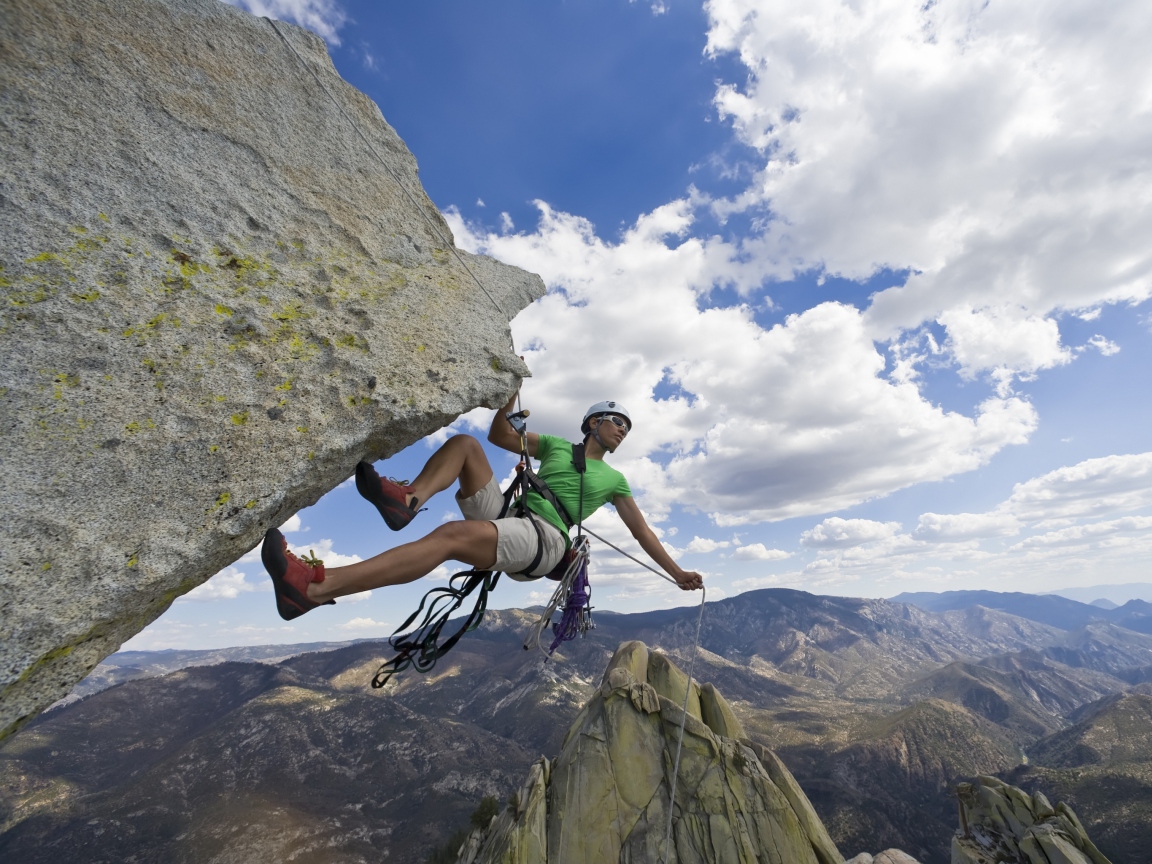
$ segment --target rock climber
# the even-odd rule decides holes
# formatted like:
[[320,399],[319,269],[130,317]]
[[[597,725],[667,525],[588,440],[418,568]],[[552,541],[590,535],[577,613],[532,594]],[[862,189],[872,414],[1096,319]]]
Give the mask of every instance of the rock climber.
[[[456,498],[464,519],[443,524],[419,540],[395,547],[365,561],[328,569],[314,557],[299,557],[288,550],[283,534],[276,527],[267,532],[262,549],[262,560],[273,581],[278,612],[287,621],[341,596],[418,580],[449,560],[461,561],[477,569],[506,572],[519,582],[542,577],[557,567],[570,545],[567,526],[554,506],[534,491],[527,495],[525,516],[499,518],[504,498],[480,443],[470,435],[453,436],[432,455],[414,481],[408,484],[380,477],[369,462],[358,463],[355,484],[360,495],[376,506],[388,527],[397,531],[407,526],[432,496],[459,481]],[[701,589],[704,580],[699,572],[683,570],[675,563],[646,522],[623,475],[603,461],[606,454],[614,453],[632,428],[630,414],[620,403],[606,400],[590,407],[582,420],[587,468],[583,478],[583,511],[578,518],[581,479],[572,461],[572,444],[561,437],[527,432],[527,455],[541,460],[538,474],[573,520],[586,517],[610,501],[640,547],[684,590]],[[520,455],[522,440],[507,418],[516,396],[494,417],[487,438],[493,445]]]

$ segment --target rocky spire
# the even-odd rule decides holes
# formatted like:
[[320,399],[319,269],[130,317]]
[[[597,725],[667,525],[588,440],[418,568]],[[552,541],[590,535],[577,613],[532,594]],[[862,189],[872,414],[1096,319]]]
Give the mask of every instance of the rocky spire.
[[[460,851],[459,864],[588,864],[606,862],[679,862],[683,864],[840,864],[844,861],[804,793],[774,753],[751,742],[727,702],[712,685],[691,683],[686,720],[681,709],[689,683],[686,675],[665,656],[636,641],[621,644],[607,667],[599,690],[578,714],[555,760],[542,758],[531,766],[526,781],[505,810],[484,829],[475,831]],[[664,845],[678,732],[684,720],[683,746],[673,810],[673,835],[667,860]]]
[[1018,864],[1111,864],[1093,844],[1073,810],[1062,802],[1053,807],[1042,793],[1028,794],[1021,789],[989,776],[981,776],[976,783],[960,783],[957,788],[960,827],[952,841],[952,864],[994,864],[999,861]]

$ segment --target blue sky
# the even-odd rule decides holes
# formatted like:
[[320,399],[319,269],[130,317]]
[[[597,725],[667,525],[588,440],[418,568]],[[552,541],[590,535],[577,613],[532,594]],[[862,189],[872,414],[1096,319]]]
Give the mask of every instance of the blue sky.
[[[428,195],[448,217],[459,245],[541,273],[551,292],[515,319],[513,334],[535,374],[523,389],[537,431],[572,436],[587,403],[618,398],[636,414],[637,429],[613,461],[632,481],[638,501],[684,566],[707,573],[710,599],[772,585],[860,597],[963,588],[1036,591],[1147,580],[1152,547],[1152,253],[1152,60],[1152,10],[1137,2],[1112,3],[1106,16],[1090,2],[912,2],[605,0],[408,3],[323,0],[236,0],[234,6],[306,25],[324,37],[340,75],[373,98],[418,159]],[[428,584],[371,592],[286,624],[276,617],[260,563],[249,556],[196,590],[129,644],[136,648],[191,647],[380,636],[404,619]],[[345,485],[291,521],[289,541],[334,563],[373,555],[401,540]],[[597,550],[593,568],[594,606],[630,612],[694,601],[606,550]],[[481,410],[378,467],[408,478],[450,430],[482,435],[492,413]],[[536,588],[503,582],[494,605],[521,606],[542,600]],[[456,514],[446,493],[406,531],[416,533]],[[607,510],[596,525],[615,541],[629,538]],[[499,475],[511,469],[511,455],[492,453]]]

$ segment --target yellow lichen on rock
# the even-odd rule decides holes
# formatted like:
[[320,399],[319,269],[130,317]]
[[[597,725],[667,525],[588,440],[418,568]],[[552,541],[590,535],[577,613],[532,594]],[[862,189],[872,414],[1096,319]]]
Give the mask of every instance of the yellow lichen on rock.
[[[0,550],[0,739],[62,696],[96,664],[187,592],[252,548],[264,533],[348,478],[359,459],[388,456],[480,405],[502,405],[528,371],[510,345],[509,318],[545,292],[539,276],[452,248],[450,228],[421,188],[415,159],[371,102],[338,76],[321,39],[293,25],[256,17],[217,0],[25,0],[5,5],[0,26],[6,98],[23,107],[0,127],[6,181],[0,211],[0,410],[7,434],[0,458],[5,541]],[[230,500],[217,502],[225,477]]]

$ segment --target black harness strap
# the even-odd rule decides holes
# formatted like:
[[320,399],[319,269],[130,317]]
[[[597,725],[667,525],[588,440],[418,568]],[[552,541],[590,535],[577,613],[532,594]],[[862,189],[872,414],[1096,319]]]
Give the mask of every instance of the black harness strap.
[[525,469],[522,475],[525,483],[529,489],[537,494],[553,507],[568,529],[576,523],[545,482],[529,469]]
[[[531,490],[539,495],[553,507],[568,529],[582,521],[583,489],[583,481],[586,470],[586,463],[585,444],[581,443],[572,443],[572,463],[579,474],[581,485],[579,506],[581,510],[576,519],[572,518],[568,511],[542,479],[527,467],[522,473],[523,480]],[[523,498],[520,505],[523,506]]]

